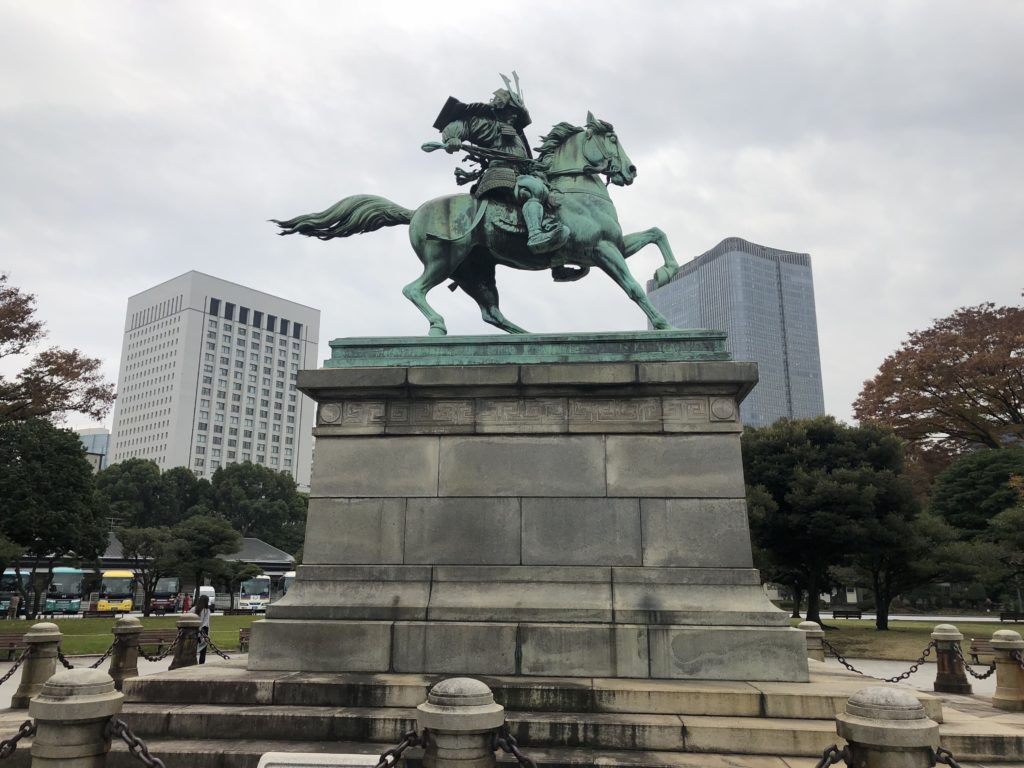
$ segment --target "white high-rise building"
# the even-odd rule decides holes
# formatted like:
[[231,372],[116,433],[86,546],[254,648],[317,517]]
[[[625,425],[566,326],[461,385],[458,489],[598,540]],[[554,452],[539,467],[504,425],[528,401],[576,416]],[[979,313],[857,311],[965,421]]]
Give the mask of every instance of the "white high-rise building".
[[109,459],[110,465],[134,456],[152,460],[164,469],[183,465],[199,476],[209,478],[218,466],[248,461],[292,474],[301,489],[309,489],[315,404],[295,389],[297,370],[318,365],[319,310],[192,270],[129,298],[127,310]]

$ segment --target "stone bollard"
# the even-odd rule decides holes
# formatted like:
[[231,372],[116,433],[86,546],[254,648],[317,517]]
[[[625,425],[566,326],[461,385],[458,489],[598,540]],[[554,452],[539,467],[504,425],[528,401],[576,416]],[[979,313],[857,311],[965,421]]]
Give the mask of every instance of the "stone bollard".
[[180,634],[169,669],[175,669],[188,666],[197,665],[198,632],[200,624],[200,619],[195,613],[186,613],[175,623]]
[[121,711],[123,694],[115,690],[113,679],[104,672],[88,668],[62,671],[52,676],[44,685],[41,692],[30,704],[29,712],[36,722],[37,729],[31,749],[32,767],[57,766],[64,768],[101,768],[106,765],[106,755],[110,747],[106,729],[109,719]]
[[139,618],[128,615],[120,618],[116,621],[113,630],[115,642],[110,661],[109,674],[113,678],[115,686],[118,691],[122,690],[123,680],[138,676],[139,635],[143,628]]
[[41,622],[30,627],[24,638],[30,652],[23,662],[19,687],[11,700],[11,709],[27,709],[31,699],[42,690],[44,683],[55,673],[58,649],[63,635],[55,623]]
[[824,631],[818,623],[811,621],[803,621],[796,627],[805,633],[808,658],[823,662],[825,661],[823,641],[825,635]]
[[838,735],[847,741],[849,753],[846,764],[860,768],[930,768],[934,767],[933,750],[938,746],[939,724],[927,717],[921,704],[911,693],[895,688],[869,687],[859,691],[847,701],[845,712],[836,716]]
[[972,687],[967,678],[961,658],[957,655],[956,651],[964,637],[954,625],[944,623],[935,626],[930,638],[936,643],[937,674],[933,689],[937,692],[963,694],[972,694]]
[[1011,655],[1016,651],[1018,655],[1024,654],[1024,640],[1018,632],[1011,630],[998,630],[993,634],[991,642],[993,646],[996,666],[996,690],[992,700],[992,706],[1001,709],[1015,711],[1024,711],[1024,672],[1018,660]]
[[430,691],[426,702],[417,707],[417,730],[429,732],[423,763],[428,768],[494,768],[496,759],[492,743],[493,733],[504,724],[504,708],[495,702],[492,692],[486,684],[472,678],[450,678],[437,683]]

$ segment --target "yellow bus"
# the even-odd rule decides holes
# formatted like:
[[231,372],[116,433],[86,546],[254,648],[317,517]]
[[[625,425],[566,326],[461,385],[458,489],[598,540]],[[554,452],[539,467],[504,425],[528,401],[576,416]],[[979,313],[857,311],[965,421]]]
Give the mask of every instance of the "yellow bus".
[[102,579],[96,609],[100,611],[131,612],[134,604],[135,576],[131,570],[108,570],[102,572]]

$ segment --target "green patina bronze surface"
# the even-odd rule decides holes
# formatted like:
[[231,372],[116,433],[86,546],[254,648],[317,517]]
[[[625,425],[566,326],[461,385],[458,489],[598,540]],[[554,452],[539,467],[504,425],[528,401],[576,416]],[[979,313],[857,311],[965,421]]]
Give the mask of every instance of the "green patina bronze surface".
[[580,334],[533,334],[525,336],[452,336],[444,338],[418,337],[380,337],[336,339],[330,342],[332,357],[324,362],[324,368],[358,368],[424,366],[449,366],[571,362],[575,363],[630,362],[727,361],[731,358],[725,350],[725,332],[709,330],[669,330]]
[[376,195],[352,195],[321,212],[275,221],[283,234],[301,234],[325,240],[370,232],[386,226],[409,225],[412,246],[423,265],[423,273],[402,289],[428,320],[430,336],[447,335],[445,321],[426,300],[428,291],[450,279],[452,290],[461,289],[477,302],[485,321],[511,334],[527,333],[500,312],[494,267],[499,264],[522,270],[549,271],[556,282],[572,282],[585,276],[593,266],[603,271],[642,309],[655,329],[670,329],[669,321],[652,305],[624,261],[649,243],[658,246],[664,263],[653,274],[656,285],[665,285],[680,269],[665,235],[658,227],[624,235],[607,185],[629,186],[638,174],[611,124],[588,113],[585,126],[559,122],[543,138],[534,159],[523,130],[532,123],[516,78],[514,87],[508,79],[489,102],[466,104],[450,96],[434,123],[443,141],[423,144],[424,151],[461,152],[476,168],[455,170],[457,184],[472,184],[469,194],[449,195],[431,200],[412,211]]

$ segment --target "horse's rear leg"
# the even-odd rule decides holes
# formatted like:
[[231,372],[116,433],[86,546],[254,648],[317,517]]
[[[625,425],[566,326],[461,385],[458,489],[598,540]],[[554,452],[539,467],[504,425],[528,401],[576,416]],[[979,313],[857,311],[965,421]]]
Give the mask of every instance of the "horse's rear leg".
[[656,244],[660,251],[665,264],[656,270],[654,276],[655,284],[660,287],[668,283],[678,271],[679,267],[665,233],[657,227],[654,227],[640,232],[628,234],[623,237],[625,249],[623,256],[628,258],[647,245],[652,243]]
[[430,324],[428,334],[432,336],[446,336],[447,330],[443,317],[432,308],[426,299],[427,292],[449,278],[453,270],[451,255],[441,242],[428,240],[422,243],[421,249],[416,249],[424,266],[421,276],[403,288],[403,294],[412,301],[428,320]]
[[509,333],[518,334],[528,333],[526,330],[509,321],[500,310],[498,292],[492,277],[490,282],[470,281],[466,283],[458,281],[459,286],[478,303],[484,321]]
[[655,329],[672,329],[670,322],[653,306],[640,285],[632,276],[626,264],[624,257],[615,245],[607,241],[601,241],[596,247],[597,253],[594,260],[596,265],[610,276],[644,312],[650,320]]

